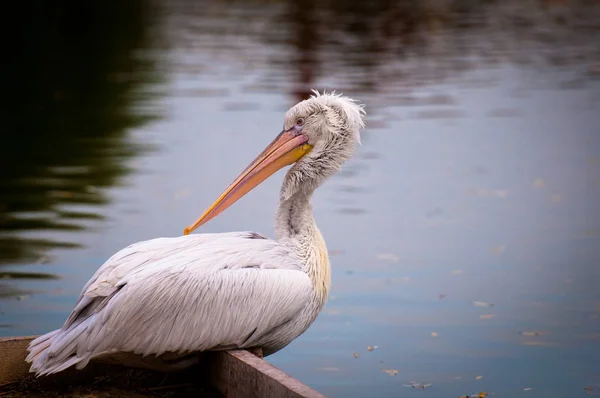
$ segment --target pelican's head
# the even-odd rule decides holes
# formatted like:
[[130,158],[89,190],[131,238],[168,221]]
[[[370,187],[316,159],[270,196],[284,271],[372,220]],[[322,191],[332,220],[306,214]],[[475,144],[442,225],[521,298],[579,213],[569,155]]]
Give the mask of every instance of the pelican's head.
[[295,164],[288,172],[281,190],[281,199],[286,200],[300,192],[312,192],[327,178],[334,174],[352,154],[356,146],[360,141],[360,131],[364,126],[364,106],[356,103],[353,99],[333,93],[319,93],[314,90],[314,95],[290,108],[285,116],[283,130],[275,139],[234,181],[208,209],[191,225],[185,228],[184,234],[188,234],[219,214],[278,170],[291,164]]
[[299,159],[289,171],[282,187],[281,194],[281,199],[286,200],[298,192],[311,192],[326,179],[336,172],[353,153],[356,145],[360,143],[360,131],[364,126],[364,107],[356,103],[353,99],[332,93],[326,93],[320,94],[314,90],[315,95],[297,104],[286,113],[284,123],[284,131],[301,136],[305,136],[312,149]]

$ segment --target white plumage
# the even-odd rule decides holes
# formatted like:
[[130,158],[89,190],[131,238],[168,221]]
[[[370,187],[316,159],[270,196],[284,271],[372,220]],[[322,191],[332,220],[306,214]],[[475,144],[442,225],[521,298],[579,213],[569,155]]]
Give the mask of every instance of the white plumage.
[[[55,373],[74,365],[80,370],[93,359],[119,358],[122,363],[138,366],[137,362],[128,363],[123,354],[154,358],[161,368],[182,368],[194,363],[189,355],[208,350],[261,347],[267,355],[284,347],[306,330],[317,316],[327,299],[330,283],[330,268],[325,243],[312,217],[310,201],[313,191],[349,157],[359,139],[359,131],[363,126],[363,109],[348,98],[315,92],[314,96],[290,109],[286,115],[283,132],[203,215],[197,225],[204,223],[222,211],[279,168],[295,160],[295,164],[289,171],[282,186],[281,201],[276,220],[277,242],[252,232],[189,235],[173,238],[160,238],[133,244],[115,254],[103,264],[84,287],[74,309],[63,326],[32,341],[27,359],[37,376]],[[142,366],[159,367],[150,361]]]

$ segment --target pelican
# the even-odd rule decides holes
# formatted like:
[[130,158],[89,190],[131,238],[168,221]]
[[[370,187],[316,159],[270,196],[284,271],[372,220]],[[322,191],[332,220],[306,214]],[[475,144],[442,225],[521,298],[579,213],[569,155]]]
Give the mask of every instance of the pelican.
[[[314,91],[313,95],[289,109],[285,115],[283,130],[259,156],[236,178],[204,213],[178,237],[160,238],[135,243],[117,252],[102,265],[84,287],[73,310],[61,328],[40,336],[30,343],[26,360],[30,364],[30,371],[38,376],[56,373],[73,366],[81,370],[92,360],[117,361],[126,365],[166,370],[180,370],[197,363],[195,357],[205,351],[261,348],[266,356],[283,348],[308,329],[326,303],[330,287],[330,265],[324,240],[313,218],[311,200],[313,192],[350,158],[360,140],[360,130],[364,128],[365,106],[340,94]],[[283,180],[275,225],[277,241],[253,232],[190,234],[197,228],[215,217],[278,170],[293,164]],[[134,361],[126,356],[139,358]]]

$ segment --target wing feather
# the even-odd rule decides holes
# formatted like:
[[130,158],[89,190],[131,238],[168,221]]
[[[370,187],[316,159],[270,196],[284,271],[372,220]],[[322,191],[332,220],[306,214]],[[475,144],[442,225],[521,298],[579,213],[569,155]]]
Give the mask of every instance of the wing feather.
[[293,319],[309,303],[312,292],[312,285],[298,258],[284,246],[251,233],[239,233],[194,235],[176,238],[160,238],[131,245],[112,256],[94,275],[86,285],[73,311],[61,329],[48,338],[43,336],[31,343],[28,361],[32,361],[32,371],[45,374],[64,369],[65,363],[82,368],[94,357],[117,352],[129,352],[144,355],[160,355],[167,352],[182,354],[226,347],[248,347],[287,336],[274,336],[272,332]]

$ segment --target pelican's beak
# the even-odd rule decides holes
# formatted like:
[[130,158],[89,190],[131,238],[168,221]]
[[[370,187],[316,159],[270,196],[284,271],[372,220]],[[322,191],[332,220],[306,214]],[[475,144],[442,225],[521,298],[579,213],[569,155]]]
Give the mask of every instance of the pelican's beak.
[[266,179],[280,169],[297,161],[311,150],[312,146],[307,143],[308,139],[306,135],[296,133],[293,131],[283,131],[229,186],[220,196],[193,224],[186,227],[184,231],[185,236],[189,234],[199,227],[215,217]]

